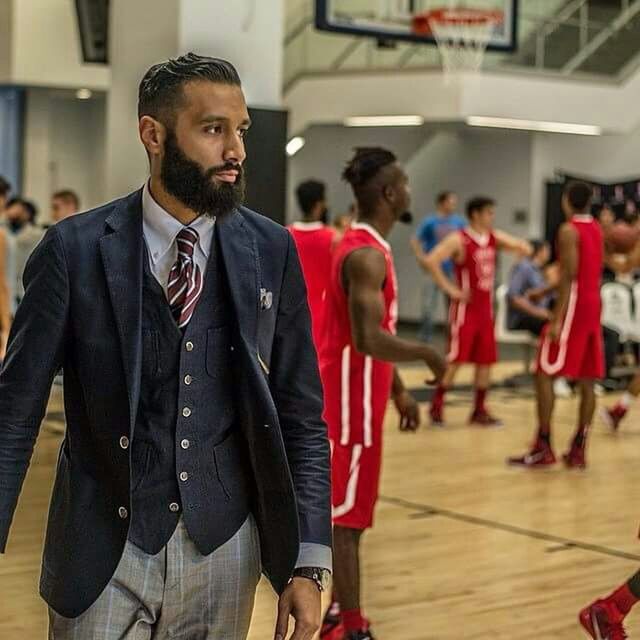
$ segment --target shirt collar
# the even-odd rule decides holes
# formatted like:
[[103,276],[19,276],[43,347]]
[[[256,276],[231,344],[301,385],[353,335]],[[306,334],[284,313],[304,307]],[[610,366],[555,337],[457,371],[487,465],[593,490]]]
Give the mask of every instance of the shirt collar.
[[384,247],[391,252],[391,246],[375,228],[369,224],[364,222],[354,222],[351,226],[352,229],[363,230],[367,232],[371,235]]
[[[153,264],[157,263],[172,247],[178,234],[185,226],[157,203],[154,199],[149,188],[149,181],[144,184],[142,200],[143,218],[143,231]],[[199,238],[198,245],[208,259],[216,220],[202,214],[187,226],[198,232]]]
[[490,237],[490,233],[480,233],[476,232],[473,228],[467,227],[466,231],[471,238],[478,244],[483,247],[485,247],[488,245]]

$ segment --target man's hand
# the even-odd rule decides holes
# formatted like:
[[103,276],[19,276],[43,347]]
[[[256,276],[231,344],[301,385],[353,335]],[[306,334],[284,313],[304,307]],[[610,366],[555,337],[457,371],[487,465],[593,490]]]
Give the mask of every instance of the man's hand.
[[403,391],[395,395],[393,399],[396,407],[400,415],[400,420],[399,427],[400,431],[409,431],[414,432],[420,427],[420,415],[418,403],[415,399],[407,390]]
[[289,616],[293,617],[295,621],[294,633],[289,640],[311,640],[321,627],[321,594],[316,584],[310,579],[295,576],[280,597],[278,605],[278,615],[275,634],[275,640],[285,640],[288,632],[289,622]]
[[7,342],[8,344],[9,330],[5,331],[0,331],[0,362],[3,360],[6,354]]
[[470,298],[470,292],[462,289],[453,285],[447,289],[446,293],[451,300],[461,302],[468,302]]

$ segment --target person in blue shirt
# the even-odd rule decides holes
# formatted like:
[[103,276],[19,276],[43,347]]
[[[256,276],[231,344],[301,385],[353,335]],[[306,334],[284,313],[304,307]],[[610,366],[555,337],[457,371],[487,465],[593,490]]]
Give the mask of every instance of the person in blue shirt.
[[[467,223],[463,217],[456,213],[458,202],[456,193],[449,191],[442,191],[436,198],[436,212],[425,217],[418,227],[415,234],[411,240],[411,246],[420,265],[424,257],[429,252],[442,240],[452,232],[465,228]],[[433,323],[432,318],[443,295],[430,276],[425,282],[423,293],[423,320],[418,334],[420,339],[427,341],[431,339],[433,331]],[[448,261],[443,264],[443,270],[448,277],[453,277],[453,261]]]

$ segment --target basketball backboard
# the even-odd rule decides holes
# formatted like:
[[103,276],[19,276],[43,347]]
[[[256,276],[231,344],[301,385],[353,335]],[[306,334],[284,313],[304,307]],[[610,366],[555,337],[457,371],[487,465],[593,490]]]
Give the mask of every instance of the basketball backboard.
[[322,0],[316,0],[316,27],[320,30],[376,38],[383,41],[397,40],[436,45],[436,40],[429,28],[425,28],[424,16],[433,11],[455,9],[476,10],[501,13],[503,18],[493,24],[487,50],[512,52],[517,48],[518,0]]

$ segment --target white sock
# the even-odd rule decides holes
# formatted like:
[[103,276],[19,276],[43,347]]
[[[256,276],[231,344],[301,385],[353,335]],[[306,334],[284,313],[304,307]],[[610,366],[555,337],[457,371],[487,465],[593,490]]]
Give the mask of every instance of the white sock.
[[624,392],[624,393],[621,398],[619,403],[624,409],[628,409],[635,400],[634,396],[628,392]]

